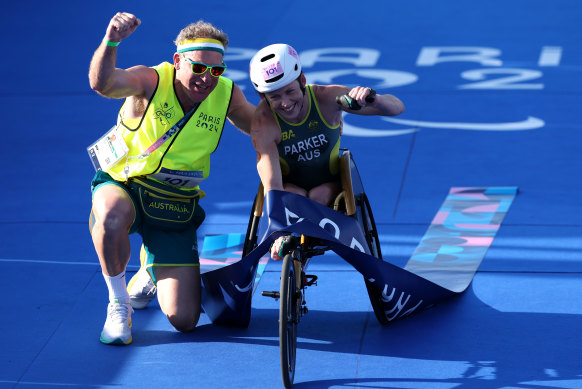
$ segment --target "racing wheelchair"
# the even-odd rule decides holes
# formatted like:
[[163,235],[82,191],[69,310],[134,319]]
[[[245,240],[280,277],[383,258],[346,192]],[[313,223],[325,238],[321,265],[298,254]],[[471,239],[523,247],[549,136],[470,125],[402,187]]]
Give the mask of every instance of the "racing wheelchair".
[[[303,235],[299,237],[291,236],[286,244],[285,255],[283,256],[281,278],[279,291],[263,291],[262,295],[279,300],[279,334],[281,369],[283,385],[287,388],[291,387],[294,379],[297,343],[298,325],[302,318],[308,311],[306,303],[306,288],[317,284],[317,276],[305,274],[311,257],[324,254],[330,248],[318,239]],[[369,202],[364,190],[359,173],[353,158],[349,150],[343,150],[340,159],[341,191],[334,201],[333,209],[356,219],[363,232],[370,254],[382,261],[381,248],[375,223]],[[260,184],[253,206],[248,225],[244,243],[242,257],[246,256],[257,246],[259,225],[262,214],[264,199],[263,188]],[[389,324],[381,304],[382,292],[373,284],[365,279],[367,291],[376,317],[382,325]]]

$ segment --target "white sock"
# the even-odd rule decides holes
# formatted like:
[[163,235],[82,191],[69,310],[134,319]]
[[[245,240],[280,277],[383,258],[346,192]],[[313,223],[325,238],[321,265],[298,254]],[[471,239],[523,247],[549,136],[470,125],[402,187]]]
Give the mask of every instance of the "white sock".
[[109,294],[109,301],[112,302],[116,299],[121,303],[129,303],[129,295],[127,289],[125,274],[125,270],[123,272],[115,276],[111,277],[104,274],[103,275],[108,288]]

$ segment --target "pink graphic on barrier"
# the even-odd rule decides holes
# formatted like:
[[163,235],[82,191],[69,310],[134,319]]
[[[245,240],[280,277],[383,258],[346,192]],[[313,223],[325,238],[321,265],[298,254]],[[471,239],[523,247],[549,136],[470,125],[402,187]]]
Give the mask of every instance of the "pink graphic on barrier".
[[487,196],[484,193],[480,192],[476,192],[473,190],[477,188],[463,187],[461,188],[451,188],[449,195],[457,195],[457,194],[463,197],[470,199],[483,200],[487,200]]
[[453,225],[459,229],[468,230],[495,230],[495,231],[499,229],[500,225],[496,224],[455,224]]
[[460,239],[463,239],[467,242],[459,244],[459,246],[480,246],[487,247],[491,245],[493,241],[494,237],[469,237],[461,236]]
[[439,211],[435,216],[431,224],[444,224],[444,223],[447,218],[449,214],[449,212],[447,211]]
[[[472,277],[464,276],[474,273],[491,245],[505,215],[517,192],[517,188],[513,187],[491,188],[452,188],[421,241],[405,267],[406,270],[432,281],[450,290],[458,292],[464,290]],[[456,272],[460,277],[451,277]]]
[[490,212],[497,212],[499,206],[498,202],[494,204],[488,204],[470,207],[463,210],[464,213],[469,213]]

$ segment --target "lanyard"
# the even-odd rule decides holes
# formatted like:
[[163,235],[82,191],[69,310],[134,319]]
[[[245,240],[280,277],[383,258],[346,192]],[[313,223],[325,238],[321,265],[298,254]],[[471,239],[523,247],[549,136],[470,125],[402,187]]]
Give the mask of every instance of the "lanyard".
[[160,147],[177,132],[184,127],[184,126],[196,110],[200,104],[197,104],[185,115],[173,126],[156,141],[142,153],[136,156],[126,156],[124,171],[126,179],[127,180],[129,179],[130,169],[128,163],[130,160],[134,160],[136,159],[140,160],[145,158],[149,156],[153,152]]
[[173,126],[157,140],[141,154],[132,158],[142,159],[147,157],[161,146],[183,127],[193,114],[196,109],[198,108],[199,104],[197,104],[185,115]]

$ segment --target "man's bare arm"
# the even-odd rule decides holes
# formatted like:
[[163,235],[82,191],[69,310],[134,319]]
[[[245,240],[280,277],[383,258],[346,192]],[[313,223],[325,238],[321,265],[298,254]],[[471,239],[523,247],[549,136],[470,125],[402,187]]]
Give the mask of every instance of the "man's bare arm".
[[256,107],[248,101],[239,87],[235,83],[233,86],[233,92],[231,102],[227,116],[228,119],[233,125],[246,134],[249,135],[251,131],[251,124]]
[[282,175],[279,160],[279,156],[277,147],[277,143],[281,139],[276,135],[280,133],[270,111],[268,111],[258,109],[253,120],[251,134],[253,144],[257,153],[257,169],[264,187],[265,193],[271,190],[283,190]]
[[111,45],[124,39],[131,35],[141,23],[139,19],[133,15],[128,13],[117,13],[111,20],[108,26],[104,39],[93,55],[89,71],[89,79],[91,88],[103,96],[114,98],[123,98],[131,96],[145,96],[150,88],[152,80],[155,83],[157,79],[155,74],[155,70],[144,66],[136,66],[126,70],[122,69],[116,68],[117,54],[117,47]]
[[[358,86],[351,89],[340,85],[331,85],[323,87],[320,93],[320,99],[326,102],[327,105],[333,105],[338,110],[342,110],[350,113],[362,115],[396,116],[404,112],[405,107],[402,101],[396,97],[390,94],[381,95],[376,93],[373,103],[367,102],[365,97],[369,96],[372,90],[371,88]],[[362,108],[358,110],[353,110],[337,104],[335,98],[345,94],[357,101]]]

